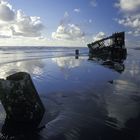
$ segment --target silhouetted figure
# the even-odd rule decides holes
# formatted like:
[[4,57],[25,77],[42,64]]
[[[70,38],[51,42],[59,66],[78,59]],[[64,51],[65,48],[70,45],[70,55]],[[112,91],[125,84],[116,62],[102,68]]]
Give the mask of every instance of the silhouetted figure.
[[75,51],[75,59],[79,59],[79,50],[77,48]]
[[77,55],[79,55],[79,50],[77,48],[75,51],[76,56]]

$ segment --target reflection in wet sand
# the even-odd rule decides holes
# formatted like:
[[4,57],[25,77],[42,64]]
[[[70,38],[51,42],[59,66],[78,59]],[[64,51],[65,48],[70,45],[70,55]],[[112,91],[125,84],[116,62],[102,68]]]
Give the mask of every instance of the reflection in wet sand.
[[[125,66],[121,73],[115,70],[115,67],[106,66],[101,64],[96,61],[89,61],[87,56],[79,56],[79,59],[75,59],[75,56],[63,57],[59,57],[51,59],[45,59],[37,61],[23,61],[18,64],[16,62],[16,67],[15,71],[19,70],[25,71],[30,73],[33,79],[35,85],[46,110],[46,112],[42,120],[41,125],[43,124],[46,127],[39,132],[38,133],[39,137],[35,137],[39,140],[46,139],[46,140],[50,139],[65,140],[93,140],[91,139],[100,140],[126,140],[139,140],[139,132],[140,128],[138,124],[140,124],[140,99],[139,90],[140,77],[139,79],[140,69],[139,70],[140,63],[136,59],[139,55],[136,57],[132,57],[135,53],[128,52],[132,54],[127,56],[129,57],[124,62]],[[1,76],[2,78],[13,72],[15,62],[12,66],[8,64],[1,66]],[[6,71],[5,75],[2,75],[2,69],[4,72],[4,68]]]
[[41,75],[43,74],[43,70],[44,64],[42,61],[38,60],[31,60],[33,61],[29,61],[21,62],[11,63],[3,65],[0,66],[0,78],[5,78],[10,75],[15,73],[16,72],[21,72],[19,71],[27,72],[34,75]]
[[[70,57],[62,57],[56,58],[52,58],[52,62],[53,61],[61,68],[69,68],[67,69],[74,68],[80,66],[80,61],[76,61],[73,57],[69,56]],[[81,59],[81,58],[80,57],[80,59]]]

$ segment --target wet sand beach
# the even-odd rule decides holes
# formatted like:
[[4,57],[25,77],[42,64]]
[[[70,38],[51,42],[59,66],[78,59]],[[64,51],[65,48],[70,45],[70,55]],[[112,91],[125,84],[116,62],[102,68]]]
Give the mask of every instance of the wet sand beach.
[[128,49],[127,59],[121,65],[122,70],[118,71],[118,66],[114,67],[111,67],[107,65],[103,65],[102,62],[95,60],[89,60],[88,52],[88,48],[79,48],[79,56],[75,57],[75,48],[55,47],[56,48],[46,47],[24,47],[20,48],[16,47],[6,49],[2,47],[0,49],[0,77],[1,79],[17,72],[26,72],[30,74],[36,89],[45,108],[45,112],[40,125],[42,129],[34,132],[27,132],[23,130],[19,132],[13,129],[9,133],[3,132],[5,122],[6,114],[1,102],[0,105],[0,126],[1,132],[0,137],[3,139],[21,140],[23,139],[46,140],[115,140],[139,140],[140,138],[140,87],[140,50]]

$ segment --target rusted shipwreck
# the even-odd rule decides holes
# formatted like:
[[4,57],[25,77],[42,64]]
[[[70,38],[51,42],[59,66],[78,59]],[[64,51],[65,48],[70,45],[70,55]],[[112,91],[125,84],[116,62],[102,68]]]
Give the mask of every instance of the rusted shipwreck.
[[89,49],[89,56],[90,58],[94,57],[98,57],[104,59],[108,59],[110,58],[116,60],[125,59],[127,54],[127,49],[125,47],[125,32],[117,32],[113,34],[112,35],[102,39],[98,40],[87,45]]

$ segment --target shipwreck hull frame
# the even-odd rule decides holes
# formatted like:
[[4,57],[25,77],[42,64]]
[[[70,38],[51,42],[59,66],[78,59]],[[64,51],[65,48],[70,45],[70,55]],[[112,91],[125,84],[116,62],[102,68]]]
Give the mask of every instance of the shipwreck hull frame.
[[[123,32],[118,32],[120,33],[115,33],[108,37],[98,40],[87,45],[89,49],[89,56],[90,58],[94,57],[98,57],[102,59],[110,59],[111,57],[111,60],[115,60],[117,61],[122,59],[126,59],[127,53],[127,49],[125,47],[125,33]],[[106,39],[107,40],[110,40],[111,43],[108,45],[105,44]]]

